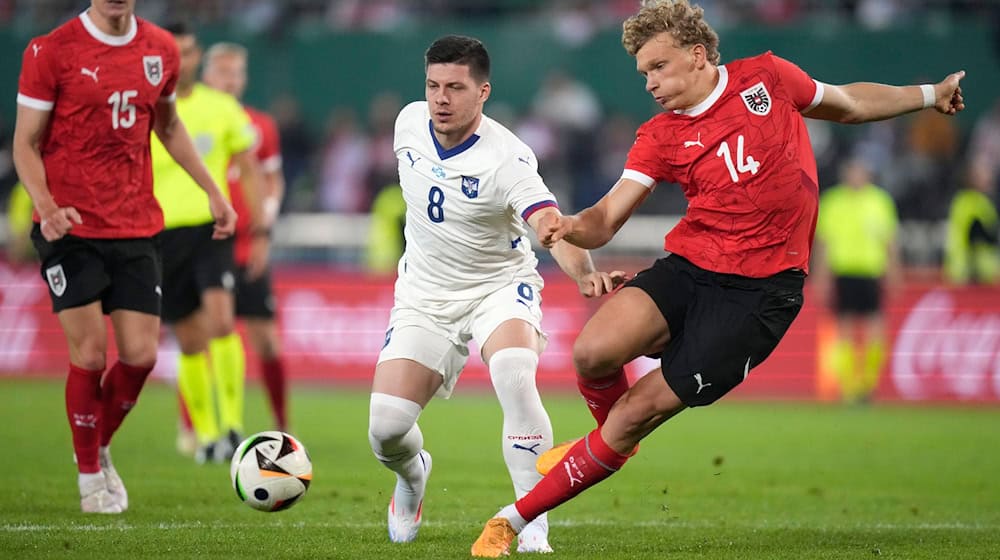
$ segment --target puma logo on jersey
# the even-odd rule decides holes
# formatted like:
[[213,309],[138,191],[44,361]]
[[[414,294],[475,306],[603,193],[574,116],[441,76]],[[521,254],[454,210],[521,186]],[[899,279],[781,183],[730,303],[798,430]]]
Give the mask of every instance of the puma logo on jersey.
[[85,68],[81,68],[81,74],[91,77],[96,84],[98,82],[98,78],[99,66],[92,70]]
[[415,165],[415,163],[421,159],[423,158],[419,157],[418,156],[415,160],[410,151],[407,151],[406,154],[407,158],[409,159],[411,168]]
[[34,57],[38,58],[37,57],[37,56],[42,47],[41,45],[36,44],[32,44],[31,46],[33,50]]
[[697,146],[704,148],[705,147],[701,140],[701,133],[699,132],[696,140],[692,141],[685,141],[683,145],[685,149],[686,148]]
[[522,157],[518,157],[517,159],[522,162],[528,165],[530,165],[530,159]]

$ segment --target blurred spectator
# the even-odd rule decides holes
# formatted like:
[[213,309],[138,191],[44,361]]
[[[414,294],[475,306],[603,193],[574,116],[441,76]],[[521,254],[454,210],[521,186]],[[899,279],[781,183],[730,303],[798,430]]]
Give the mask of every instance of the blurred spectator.
[[369,139],[360,126],[355,112],[346,108],[334,109],[328,124],[326,139],[321,158],[317,189],[319,208],[324,211],[351,213],[359,213],[367,210],[370,202],[369,191],[367,185],[370,167],[370,146]]
[[1000,174],[1000,96],[994,102],[992,109],[978,120],[973,129],[968,149],[968,160],[975,162],[986,162],[992,165],[991,172],[995,180]]
[[315,149],[312,137],[302,118],[298,102],[292,94],[285,93],[278,96],[270,105],[269,112],[274,118],[279,130],[282,156],[282,166],[286,187],[286,195],[283,203],[293,209],[312,208],[312,200],[300,202],[304,197],[303,183],[310,164],[310,159]]
[[401,187],[395,182],[382,188],[375,198],[372,207],[365,259],[367,270],[375,274],[394,274],[399,260],[405,249],[404,229],[405,225],[406,206]]
[[7,228],[6,256],[9,262],[17,264],[35,261],[36,254],[30,236],[32,225],[33,203],[27,191],[19,181],[12,189],[7,200],[6,222]]
[[838,376],[844,401],[854,403],[867,401],[877,388],[886,353],[884,314],[884,288],[897,286],[901,275],[899,250],[897,242],[898,220],[895,204],[889,194],[871,182],[871,171],[863,160],[853,159],[844,164],[842,175],[843,182],[825,191],[821,197],[816,235],[814,282],[821,299],[831,306],[837,318],[837,340],[831,361]]
[[945,254],[945,276],[950,282],[958,284],[995,284],[1000,282],[1000,248],[997,243],[1000,223],[996,206],[993,201],[996,185],[995,166],[984,160],[975,160],[968,166],[965,179],[966,187],[958,191],[952,202],[948,219],[948,232]]
[[370,165],[369,174],[365,181],[368,192],[366,198],[370,200],[374,199],[379,189],[386,185],[397,182],[398,176],[398,161],[395,154],[394,145],[394,131],[395,119],[402,107],[400,96],[396,93],[386,91],[375,96],[370,105],[368,118],[371,138],[368,148]]

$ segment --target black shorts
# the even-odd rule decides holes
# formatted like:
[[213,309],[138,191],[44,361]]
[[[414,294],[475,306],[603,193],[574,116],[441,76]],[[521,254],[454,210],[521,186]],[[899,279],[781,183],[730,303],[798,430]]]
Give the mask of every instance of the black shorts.
[[156,238],[102,239],[83,238],[67,235],[53,242],[46,241],[41,233],[39,225],[35,224],[31,233],[32,241],[41,261],[41,275],[48,285],[53,311],[57,313],[66,309],[83,306],[101,300],[103,313],[107,314],[118,309],[135,311],[159,316],[161,309],[161,289],[162,265],[160,248]]
[[265,270],[262,275],[250,281],[247,276],[247,270],[245,266],[238,266],[236,274],[236,316],[240,317],[258,319],[272,319],[275,315],[276,302],[272,292],[272,286],[269,268]]
[[201,296],[208,289],[221,287],[231,291],[235,288],[233,253],[233,237],[217,241],[212,239],[214,224],[175,228],[166,230],[159,235],[163,254],[163,304],[162,319],[168,323],[174,323],[190,315],[201,306]]
[[652,267],[639,273],[628,285],[640,288],[651,297],[667,321],[672,337],[660,354],[664,378],[683,403],[690,407],[708,405],[722,397],[745,379],[749,370],[763,362],[775,348],[802,307],[805,273],[789,270],[767,278],[758,279],[708,271],[677,255],[671,255],[656,261]]
[[841,315],[855,314],[860,315],[869,315],[878,313],[881,307],[881,287],[879,279],[868,277],[860,277],[838,276],[835,280],[835,300],[834,309],[836,314]]

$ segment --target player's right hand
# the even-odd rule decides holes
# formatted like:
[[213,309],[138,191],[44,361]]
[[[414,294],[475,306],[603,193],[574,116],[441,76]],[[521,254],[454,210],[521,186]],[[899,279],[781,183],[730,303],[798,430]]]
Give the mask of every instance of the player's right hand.
[[221,197],[210,198],[210,206],[212,215],[215,221],[215,224],[212,239],[226,239],[234,234],[237,221],[237,214],[229,202]]
[[572,225],[570,218],[557,212],[551,212],[541,217],[536,230],[539,241],[545,248],[551,249],[556,243],[562,239],[571,231]]
[[46,241],[52,242],[62,238],[73,228],[74,224],[82,224],[82,218],[74,207],[68,206],[66,207],[60,207],[44,215],[40,216],[41,220],[40,225],[41,232]]
[[964,110],[965,106],[960,83],[966,74],[964,70],[950,74],[939,83],[934,86],[936,97],[934,108],[939,112],[948,115],[953,115],[960,111]]

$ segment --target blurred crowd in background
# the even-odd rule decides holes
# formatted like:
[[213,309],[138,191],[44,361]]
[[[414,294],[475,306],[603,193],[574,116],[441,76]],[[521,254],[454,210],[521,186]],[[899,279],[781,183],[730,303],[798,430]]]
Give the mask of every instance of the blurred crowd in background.
[[[937,222],[947,218],[950,199],[971,180],[996,184],[1000,175],[1000,96],[974,101],[993,106],[968,126],[928,110],[897,119],[848,129],[825,121],[807,120],[819,167],[821,189],[836,184],[844,161],[859,160],[867,164],[877,182],[896,200],[900,220]],[[234,25],[264,33],[318,24],[337,30],[389,31],[436,18],[551,17],[553,30],[571,40],[583,40],[595,30],[616,27],[635,9],[636,0],[587,0],[540,2],[525,0],[284,0],[139,0],[137,13],[158,22],[181,16],[200,23]],[[398,110],[410,100],[390,90],[373,97],[367,112],[332,106],[324,124],[307,122],[295,97],[287,93],[276,96],[266,107],[279,123],[288,189],[283,211],[368,212],[379,191],[396,181],[396,161],[392,148],[393,123]],[[618,178],[639,122],[632,116],[607,111],[588,85],[561,70],[553,70],[546,76],[528,107],[517,111],[498,102],[487,103],[486,113],[509,127],[536,151],[542,175],[568,211],[583,208],[598,200]],[[878,30],[907,21],[915,13],[929,21],[956,11],[1000,22],[1000,0],[698,0],[717,29],[735,25],[783,25],[809,18],[830,22],[845,21]],[[0,24],[49,28],[77,13],[81,2],[69,0],[0,0]],[[0,105],[0,201],[15,181],[9,146],[14,109],[12,102]],[[639,211],[648,214],[683,214],[687,204],[680,189],[661,186]],[[980,171],[967,173],[974,161]]]
[[[143,0],[137,4],[137,13],[155,21],[182,15],[199,23],[230,23],[258,31],[283,32],[301,26],[321,25],[336,30],[353,29],[387,31],[444,17],[483,18],[550,17],[557,32],[584,34],[588,30],[620,26],[623,19],[635,11],[637,0],[556,0],[540,2],[535,0]],[[699,0],[708,18],[718,30],[733,25],[785,25],[810,20],[831,24],[838,22],[856,22],[869,29],[877,30],[903,24],[915,18],[942,18],[954,12],[978,11],[995,18],[998,6],[996,0]],[[0,0],[0,24],[21,23],[49,27],[78,12],[80,3],[73,0]]]

